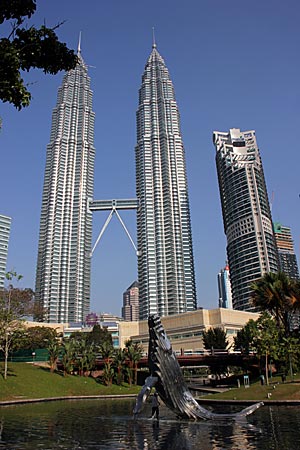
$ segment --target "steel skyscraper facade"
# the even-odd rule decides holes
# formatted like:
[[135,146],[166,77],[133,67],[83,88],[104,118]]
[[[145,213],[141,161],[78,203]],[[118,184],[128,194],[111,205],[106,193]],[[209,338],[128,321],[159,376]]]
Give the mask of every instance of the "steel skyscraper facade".
[[123,294],[123,298],[122,317],[125,321],[138,321],[139,319],[139,286],[137,281],[136,281],[131,284]]
[[225,308],[232,309],[232,294],[231,289],[230,274],[229,267],[227,264],[224,269],[221,269],[219,273],[217,278],[218,282],[219,300],[219,307],[221,308]]
[[293,279],[299,279],[299,272],[296,255],[294,249],[294,245],[290,227],[285,226],[278,222],[273,223],[274,230],[276,243],[278,251],[279,259],[279,266],[280,270]]
[[150,314],[156,313],[162,316],[181,313],[196,309],[196,295],[189,205],[184,148],[181,135],[179,113],[172,82],[167,68],[154,43],[152,51],[146,64],[139,93],[139,104],[137,112],[136,178],[136,187],[139,204],[137,215],[138,263],[140,319],[147,319]]
[[4,286],[5,276],[7,268],[6,267],[7,263],[8,247],[10,234],[11,224],[11,218],[3,215],[0,215],[0,288],[1,290]]
[[87,208],[88,199],[93,199],[95,149],[94,148],[94,113],[92,109],[92,92],[90,88],[90,79],[79,48],[78,52],[79,62],[75,69],[65,74],[62,84],[58,91],[57,104],[53,111],[50,141],[47,148],[40,227],[36,281],[36,301],[47,310],[47,322],[78,322],[83,321],[89,312],[90,300],[90,276],[92,228],[92,212]]
[[267,272],[278,272],[278,255],[274,236],[270,209],[262,164],[254,130],[242,132],[238,129],[230,129],[230,132],[213,132],[213,139],[216,150],[216,160],[223,217],[224,229],[227,239],[227,257],[229,266],[232,292],[233,308],[241,310],[255,311],[250,301],[250,286],[253,281],[261,277]]

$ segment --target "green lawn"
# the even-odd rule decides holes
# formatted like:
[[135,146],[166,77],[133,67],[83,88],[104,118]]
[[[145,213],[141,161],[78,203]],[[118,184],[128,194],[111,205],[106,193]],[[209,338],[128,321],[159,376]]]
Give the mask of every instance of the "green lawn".
[[[7,381],[3,379],[2,362],[0,368],[0,401],[36,398],[42,398],[89,395],[136,394],[140,391],[140,386],[134,386],[130,387],[126,384],[122,386],[113,385],[109,387],[102,385],[99,381],[89,377],[72,376],[70,375],[64,377],[62,373],[50,373],[48,368],[26,363],[9,363],[9,369]],[[267,401],[269,392],[271,395],[270,400],[300,400],[300,379],[295,379],[292,383],[288,378],[286,383],[282,384],[280,378],[273,377],[272,382],[269,386],[262,386],[259,382],[251,384],[249,388],[240,387],[239,389],[232,388],[223,393],[207,395],[201,398],[205,399],[226,400],[260,400]]]
[[122,386],[113,385],[109,387],[102,385],[98,380],[88,377],[73,376],[69,375],[65,377],[60,373],[50,373],[48,368],[25,363],[9,363],[8,379],[4,380],[2,367],[3,363],[0,364],[0,401],[28,398],[43,398],[67,396],[96,395],[127,394],[134,394],[139,392],[141,386],[134,386],[130,387],[126,384]]
[[280,377],[273,377],[272,381],[269,386],[265,385],[263,386],[258,382],[251,384],[249,388],[246,388],[242,386],[239,388],[232,388],[229,390],[222,393],[207,395],[200,398],[209,399],[214,399],[218,400],[222,399],[231,400],[261,400],[265,401],[268,400],[268,393],[272,394],[269,399],[272,400],[300,400],[300,380],[296,379],[292,382],[288,379],[286,383],[282,383]]

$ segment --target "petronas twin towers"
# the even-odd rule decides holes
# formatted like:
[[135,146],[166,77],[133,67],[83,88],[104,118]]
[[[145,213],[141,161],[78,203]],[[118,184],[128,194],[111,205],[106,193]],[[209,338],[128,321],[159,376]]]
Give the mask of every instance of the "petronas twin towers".
[[191,230],[184,150],[180,130],[180,124],[178,108],[175,98],[173,85],[166,65],[154,45],[142,78],[142,85],[139,92],[139,105],[137,113],[136,179],[137,194],[140,204],[137,217],[138,248],[141,254],[138,263],[138,271],[140,303],[140,317],[146,319],[150,314],[157,313],[161,316],[196,310],[196,300]]
[[[140,319],[146,319],[150,314],[157,313],[162,316],[196,310],[196,294],[190,217],[184,149],[181,136],[179,114],[172,82],[163,59],[154,44],[142,77],[137,115],[136,176],[136,191],[139,207],[137,213],[137,236]],[[53,113],[50,143],[47,148],[47,154],[41,216],[36,283],[36,301],[47,310],[47,322],[73,322],[84,321],[90,306],[90,281],[92,226],[92,214],[88,204],[93,198],[94,156],[94,114],[92,110],[92,93],[86,66],[79,51],[79,63],[75,69],[67,73],[59,90],[57,104]]]
[[57,103],[53,111],[50,141],[47,148],[40,226],[35,294],[37,302],[44,307],[47,312],[47,321],[60,323],[83,321],[89,311],[90,293],[90,254],[92,238],[92,214],[87,207],[88,199],[93,197],[95,152],[94,145],[94,114],[92,110],[92,93],[86,65],[78,51],[79,62],[75,70],[68,72],[64,77],[62,85],[59,89]]

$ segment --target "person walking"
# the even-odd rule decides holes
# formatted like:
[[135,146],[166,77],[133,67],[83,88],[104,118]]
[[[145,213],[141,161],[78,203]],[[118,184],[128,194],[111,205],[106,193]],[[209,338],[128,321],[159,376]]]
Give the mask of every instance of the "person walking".
[[154,392],[153,396],[152,397],[152,411],[151,418],[154,419],[156,415],[156,419],[159,420],[159,407],[160,403],[159,401],[157,392]]

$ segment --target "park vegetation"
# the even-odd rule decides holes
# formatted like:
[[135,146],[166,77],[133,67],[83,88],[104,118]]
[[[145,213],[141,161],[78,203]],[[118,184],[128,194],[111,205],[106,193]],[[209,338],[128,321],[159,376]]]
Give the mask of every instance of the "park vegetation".
[[250,320],[237,334],[234,340],[234,348],[245,354],[254,352],[260,361],[261,367],[261,373],[265,376],[266,384],[269,384],[269,376],[272,376],[273,370],[281,374],[284,380],[288,372],[292,379],[294,375],[300,368],[300,284],[299,280],[294,280],[290,278],[282,272],[276,273],[267,273],[261,278],[252,284],[252,299],[253,305],[262,313],[258,320]]
[[34,292],[30,289],[21,289],[14,287],[14,283],[18,283],[22,277],[12,270],[6,274],[6,280],[9,285],[0,291],[0,355],[4,361],[3,378],[7,380],[9,356],[13,355],[16,351],[29,350],[33,360],[35,353],[38,349],[45,349],[48,356],[49,369],[51,373],[60,371],[66,376],[70,375],[77,376],[99,376],[104,385],[110,386],[114,383],[118,385],[127,382],[130,386],[137,383],[137,371],[138,363],[143,355],[143,349],[141,345],[128,340],[124,349],[114,349],[112,337],[107,328],[95,324],[90,332],[73,332],[70,337],[63,337],[57,333],[55,329],[43,326],[26,327],[25,320],[31,317],[42,317],[44,313],[38,304],[34,303]]
[[13,282],[17,282],[23,277],[12,271],[6,274],[6,279],[8,283],[8,287],[1,290],[0,293],[0,352],[2,352],[4,357],[4,371],[3,376],[5,380],[7,378],[8,362],[9,353],[21,347],[25,330],[24,323],[21,319],[33,313],[34,309],[33,293],[31,289],[21,289],[14,287]]
[[[62,373],[65,377],[70,376],[92,377],[97,378],[106,386],[111,386],[113,383],[120,386],[124,383],[128,383],[130,386],[137,383],[137,366],[143,354],[143,350],[140,344],[136,344],[131,341],[127,341],[124,349],[114,349],[111,335],[107,329],[96,324],[90,332],[78,332],[74,333],[69,337],[64,338],[57,333],[56,330],[48,327],[39,326],[27,328],[22,320],[17,320],[14,324],[12,328],[6,328],[9,330],[0,340],[0,355],[6,349],[4,365],[4,374],[3,378],[6,379],[8,371],[8,357],[16,351],[29,350],[31,355],[35,355],[35,352],[39,349],[44,349],[47,353],[49,369],[51,373]],[[9,342],[9,348],[4,346],[7,341]],[[5,336],[9,336],[8,340]]]
[[[137,384],[138,364],[143,355],[142,346],[129,340],[123,349],[113,347],[112,337],[107,329],[95,324],[90,332],[77,332],[68,337],[59,336],[54,328],[39,326],[25,328],[25,321],[30,316],[43,316],[43,311],[37,311],[38,306],[34,302],[33,292],[29,289],[19,289],[14,286],[22,277],[10,271],[5,277],[9,286],[0,291],[0,355],[4,361],[3,378],[7,380],[9,356],[18,350],[29,350],[33,354],[38,349],[46,349],[50,373],[59,372],[65,376],[98,377],[105,386],[128,384],[132,385]],[[252,303],[262,313],[257,321],[251,320],[238,332],[233,344],[229,344],[225,331],[220,328],[209,329],[203,333],[203,347],[217,356],[209,369],[219,379],[238,370],[226,366],[226,359],[221,355],[233,350],[256,359],[255,370],[264,375],[267,385],[273,372],[292,379],[295,373],[300,370],[300,294],[299,281],[292,280],[282,273],[269,273],[252,284]],[[241,369],[251,373],[253,362],[252,367],[244,365]]]
[[[215,356],[210,366],[210,373],[215,375],[216,380],[241,371],[249,371],[258,372],[264,376],[267,386],[269,382],[269,377],[274,373],[281,374],[284,380],[288,374],[292,380],[295,373],[300,370],[300,282],[290,278],[282,272],[276,273],[267,273],[251,285],[252,291],[251,300],[257,311],[261,313],[258,320],[250,320],[237,334],[234,338],[234,343],[230,345],[225,331],[221,327],[212,328],[203,332],[203,345],[205,349]],[[246,356],[256,357],[256,363],[250,367],[246,358],[243,367],[227,367],[226,358],[222,358],[222,353],[234,350]]]

